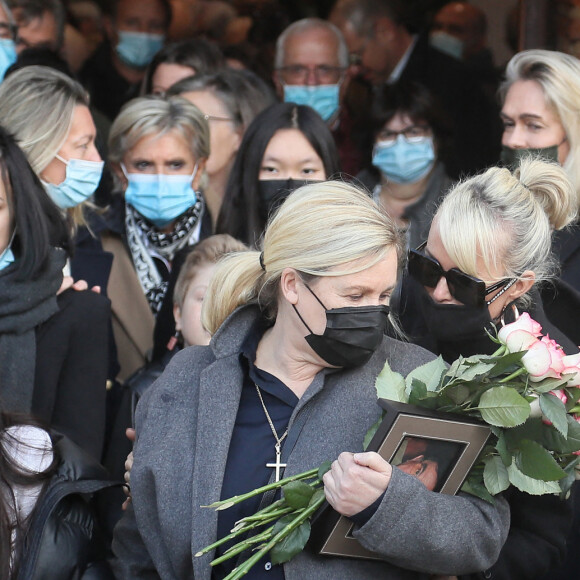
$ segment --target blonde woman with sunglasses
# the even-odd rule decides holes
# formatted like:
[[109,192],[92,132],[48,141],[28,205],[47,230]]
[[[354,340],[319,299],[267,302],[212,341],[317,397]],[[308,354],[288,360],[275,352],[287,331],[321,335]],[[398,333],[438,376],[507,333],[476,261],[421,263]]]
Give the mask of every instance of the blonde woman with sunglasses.
[[[478,353],[492,354],[496,346],[485,332],[512,321],[525,311],[542,325],[543,331],[562,345],[570,354],[578,351],[574,343],[549,321],[543,310],[538,288],[555,274],[558,265],[551,252],[552,235],[574,221],[577,206],[575,191],[561,166],[526,157],[515,171],[494,167],[479,175],[460,183],[449,192],[435,214],[426,243],[409,252],[408,274],[403,285],[400,314],[403,327],[413,341],[442,356],[449,362]],[[571,520],[571,505],[555,496],[532,496],[512,489],[507,493],[511,511],[511,524],[508,539],[496,564],[484,573],[464,578],[527,579],[542,578],[558,566],[565,555],[566,536]],[[570,312],[578,312],[580,301]]]

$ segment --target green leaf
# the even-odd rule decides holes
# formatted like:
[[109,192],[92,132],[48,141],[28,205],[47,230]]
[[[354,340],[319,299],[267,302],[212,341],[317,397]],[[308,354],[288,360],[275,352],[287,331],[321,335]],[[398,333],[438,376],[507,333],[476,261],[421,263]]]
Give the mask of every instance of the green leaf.
[[561,499],[567,499],[568,493],[570,490],[576,479],[576,472],[575,470],[576,466],[580,461],[580,456],[576,456],[574,460],[564,468],[566,475],[563,479],[559,480],[561,491]]
[[447,372],[447,365],[440,355],[439,357],[412,370],[406,377],[406,383],[408,390],[412,385],[414,380],[419,381],[425,385],[427,391],[433,392],[438,390],[441,384],[443,375]]
[[[311,527],[308,519],[299,526],[272,548],[270,552],[270,559],[273,564],[281,564],[288,561],[303,550],[310,536]],[[274,528],[272,536],[274,536],[286,526],[278,527],[279,521]]]
[[496,448],[505,467],[509,466],[512,462],[512,453],[508,450],[504,433],[502,432],[499,436],[497,441]]
[[317,479],[322,480],[323,475],[328,471],[330,470],[332,463],[331,461],[324,461],[326,462],[322,463],[318,470],[317,477]]
[[531,478],[522,473],[516,466],[514,461],[507,469],[509,475],[510,483],[518,489],[531,495],[558,494],[560,493],[560,487],[557,481],[543,481]]
[[[460,365],[454,369],[454,364],[447,374],[454,377],[451,382],[455,383],[456,381],[466,382],[477,382],[488,376],[489,372],[495,367],[495,362],[482,362],[483,355],[476,355],[462,360]],[[488,361],[491,357],[487,357]],[[453,375],[451,370],[453,368]]]
[[291,507],[295,509],[302,509],[307,507],[314,492],[314,488],[302,481],[295,481],[287,484],[282,487],[286,503]]
[[493,504],[494,502],[493,497],[486,488],[482,481],[480,477],[474,477],[470,476],[463,484],[461,488],[461,491],[478,497],[483,500]]
[[309,505],[312,505],[317,502],[325,496],[324,488],[317,488],[310,501]]
[[567,437],[568,432],[568,428],[566,408],[563,402],[557,396],[547,393],[549,394],[543,394],[539,396],[540,407],[543,413],[548,420],[552,422],[553,426],[561,433],[563,437]]
[[568,425],[568,434],[566,438],[561,435],[553,426],[544,425],[541,439],[533,438],[539,441],[548,449],[561,453],[571,453],[580,450],[580,425],[572,416],[568,415],[566,417]]
[[535,441],[527,440],[521,440],[519,443],[519,448],[515,454],[516,465],[523,474],[532,478],[547,481],[556,481],[565,476],[565,472],[559,466],[553,456]]
[[392,371],[387,361],[375,381],[375,386],[377,393],[377,397],[387,399],[394,401],[406,403],[408,399],[405,388],[405,380],[401,374]]
[[421,405],[421,401],[426,398],[427,392],[427,388],[425,384],[421,381],[417,379],[412,379],[409,395],[409,403],[416,405]]
[[532,391],[539,394],[544,393],[561,388],[566,385],[567,381],[557,378],[548,378],[536,383],[530,383]]
[[510,374],[511,372],[515,371],[518,365],[526,351],[520,351],[522,352],[510,353],[500,357],[495,357],[491,360],[494,361],[494,365],[489,374],[489,376],[494,378],[504,373]]
[[530,413],[530,405],[517,391],[511,388],[502,386],[489,389],[481,396],[478,408],[480,410],[483,420],[492,425],[503,427],[514,427],[525,422]]
[[365,452],[369,445],[381,424],[385,413],[382,413],[381,417],[369,428],[365,435],[363,442],[363,448]]
[[484,461],[485,467],[483,477],[485,486],[491,495],[495,495],[500,493],[509,487],[509,478],[507,470],[500,456],[493,456],[488,458]]
[[460,405],[467,401],[471,397],[471,392],[470,388],[466,385],[460,384],[455,385],[447,386],[444,392],[447,397],[453,401],[455,405]]

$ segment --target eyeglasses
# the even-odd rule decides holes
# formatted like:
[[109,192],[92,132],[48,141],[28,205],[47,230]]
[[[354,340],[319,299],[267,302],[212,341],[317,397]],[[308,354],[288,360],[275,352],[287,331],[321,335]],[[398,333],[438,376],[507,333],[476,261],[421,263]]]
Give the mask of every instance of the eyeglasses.
[[15,40],[17,33],[17,29],[16,25],[10,24],[3,21],[0,25],[0,38],[5,39]]
[[344,68],[335,66],[320,65],[309,67],[302,65],[290,65],[278,69],[282,74],[283,81],[289,84],[299,84],[303,85],[307,83],[310,75],[312,73],[316,82],[320,84],[336,84],[340,82],[345,70]]
[[[485,282],[467,274],[456,268],[445,271],[437,260],[426,255],[422,251],[426,245],[426,241],[415,250],[410,250],[408,257],[408,268],[410,275],[422,285],[429,288],[435,288],[442,277],[446,279],[450,294],[457,300],[463,304],[469,306],[482,307],[484,304],[488,306],[492,303],[515,283],[517,279],[505,279],[486,287]],[[490,300],[486,300],[486,296],[499,289],[503,289]]]
[[237,120],[232,117],[219,117],[216,115],[207,115],[207,114],[202,117],[207,121],[228,121],[231,123],[235,123],[236,121]]
[[378,134],[377,138],[384,147],[389,147],[394,145],[401,134],[408,143],[417,142],[432,135],[431,128],[427,125],[414,125],[407,127],[400,131],[395,131],[384,129]]

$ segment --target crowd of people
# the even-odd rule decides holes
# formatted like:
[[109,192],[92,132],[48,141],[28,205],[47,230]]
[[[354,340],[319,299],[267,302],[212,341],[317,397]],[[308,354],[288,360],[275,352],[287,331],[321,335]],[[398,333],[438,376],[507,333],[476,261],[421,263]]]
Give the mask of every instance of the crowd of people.
[[527,313],[571,355],[580,343],[580,60],[550,49],[517,52],[503,68],[495,67],[487,44],[485,14],[465,2],[433,3],[432,14],[401,0],[338,0],[327,7],[327,18],[298,18],[284,3],[168,0],[0,0],[0,580],[40,579],[225,578],[236,565],[236,558],[209,566],[228,546],[198,558],[193,556],[273,498],[260,496],[219,513],[203,507],[308,469],[333,459],[324,482],[327,503],[355,523],[354,536],[376,559],[326,557],[307,550],[283,565],[265,558],[247,574],[254,579],[421,578],[573,579],[580,540],[580,511],[571,498],[533,496],[511,488],[491,503],[469,494],[437,494],[437,470],[424,452],[409,452],[398,466],[361,447],[366,431],[380,416],[374,384],[385,362],[402,375],[440,355],[446,361],[495,350],[488,332]]

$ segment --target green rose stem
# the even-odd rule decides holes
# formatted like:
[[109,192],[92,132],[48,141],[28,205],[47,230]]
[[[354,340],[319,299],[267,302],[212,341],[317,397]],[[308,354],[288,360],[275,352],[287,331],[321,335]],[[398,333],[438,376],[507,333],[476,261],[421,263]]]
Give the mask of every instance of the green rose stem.
[[227,509],[230,507],[245,500],[270,490],[278,488],[290,482],[298,480],[311,478],[316,476],[320,468],[319,467],[299,474],[288,477],[281,480],[253,490],[245,494],[240,495],[224,500],[212,503],[208,506],[200,506],[204,507],[215,508],[217,511]]
[[291,522],[277,534],[257,552],[238,567],[233,570],[224,580],[237,580],[243,576],[265,555],[277,544],[309,518],[325,501],[325,495],[321,493],[321,496],[305,509]]
[[511,374],[498,381],[500,383],[506,383],[519,376],[526,372],[526,371],[525,367],[521,367],[515,371]]
[[[269,523],[279,518],[280,514],[276,513],[271,517],[265,517],[262,519],[251,524],[243,526],[236,526],[229,535],[222,538],[210,545],[195,554],[196,558],[214,549],[245,532]],[[294,508],[288,508],[281,514],[284,515],[292,512]]]
[[229,549],[220,557],[212,561],[210,565],[215,566],[233,557],[249,548],[253,544],[268,540],[271,536],[274,526],[271,527],[245,541],[233,546]]

